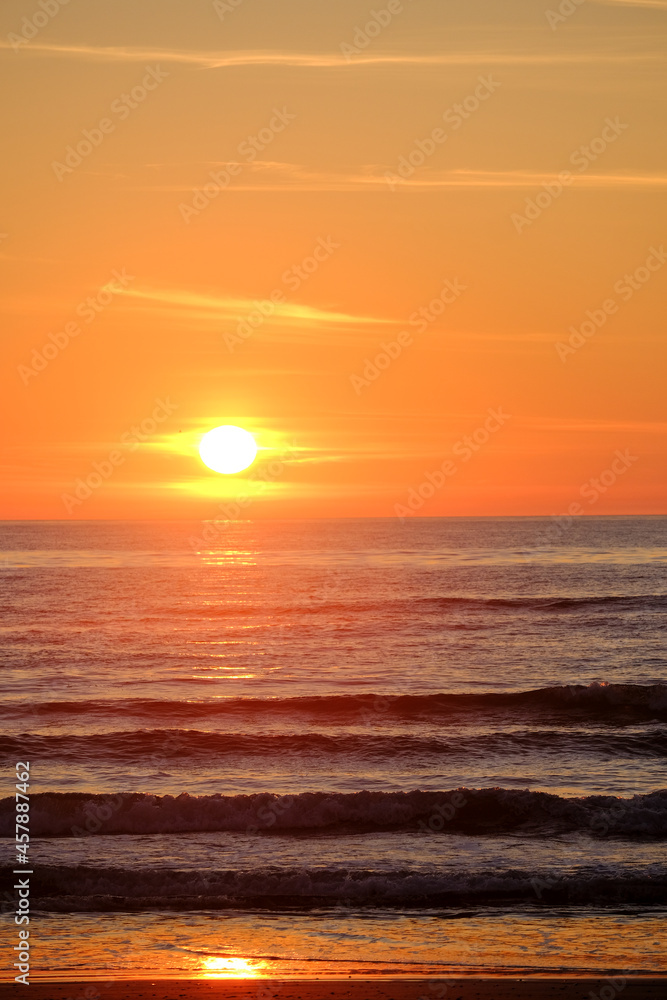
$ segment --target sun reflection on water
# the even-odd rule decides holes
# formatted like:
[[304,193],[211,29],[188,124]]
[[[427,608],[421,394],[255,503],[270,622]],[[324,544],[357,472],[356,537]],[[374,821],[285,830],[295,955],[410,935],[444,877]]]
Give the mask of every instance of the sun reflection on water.
[[260,975],[262,962],[256,962],[252,963],[242,958],[213,956],[203,960],[204,978],[255,978]]

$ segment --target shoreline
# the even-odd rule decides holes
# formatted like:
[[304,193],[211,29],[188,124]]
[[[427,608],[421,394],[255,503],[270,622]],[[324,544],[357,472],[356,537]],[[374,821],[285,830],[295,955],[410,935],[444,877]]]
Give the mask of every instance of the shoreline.
[[[234,976],[221,973],[153,972],[142,970],[119,970],[112,974],[110,970],[54,971],[30,973],[30,985],[54,983],[98,983],[111,984],[125,982],[167,982],[171,981],[194,982],[224,981],[254,983],[303,983],[363,981],[367,983],[378,982],[447,982],[452,984],[484,981],[503,982],[586,981],[606,982],[612,979],[624,979],[627,983],[643,981],[667,981],[667,971],[641,972],[606,971],[597,973],[587,972],[578,973],[569,971],[560,974],[552,970],[544,971],[487,971],[480,969],[472,972],[444,970],[439,976],[416,972],[399,973],[395,972],[372,974],[365,972],[345,972],[338,975],[329,971],[309,976],[298,973],[281,972],[274,976],[268,975],[254,976],[242,975]],[[0,987],[13,984],[13,978],[3,978],[0,974]]]
[[[634,976],[626,980],[619,976],[503,977],[476,976],[431,978],[415,977],[389,978],[265,979],[193,978],[157,976],[131,976],[109,980],[70,975],[65,978],[35,978],[30,982],[32,1000],[134,1000],[194,1000],[217,997],[233,1000],[267,1000],[274,997],[280,1000],[614,1000],[618,995],[624,1000],[663,1000],[667,993],[667,976],[663,974]],[[4,981],[0,985],[0,1000],[22,996],[17,983]]]

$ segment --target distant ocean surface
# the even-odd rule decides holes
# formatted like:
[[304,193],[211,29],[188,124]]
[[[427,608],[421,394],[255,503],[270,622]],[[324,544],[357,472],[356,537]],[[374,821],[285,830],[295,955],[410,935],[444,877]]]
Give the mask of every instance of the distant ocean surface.
[[[0,751],[5,778],[0,805],[2,892],[13,885],[14,764],[31,761],[34,972],[137,971],[215,975],[401,975],[538,974],[667,971],[667,685],[665,681],[667,518],[585,517],[564,525],[551,518],[463,518],[232,522],[203,534],[205,524],[180,522],[25,522],[0,524],[2,690]],[[3,956],[14,943],[13,904],[3,895]]]

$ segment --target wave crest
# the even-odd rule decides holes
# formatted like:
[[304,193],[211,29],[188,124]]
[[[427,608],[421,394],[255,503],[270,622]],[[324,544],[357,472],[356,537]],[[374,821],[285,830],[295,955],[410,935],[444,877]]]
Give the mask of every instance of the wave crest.
[[[323,834],[338,832],[361,833],[382,830],[412,830],[423,834],[459,832],[476,835],[520,832],[543,836],[577,830],[595,837],[616,836],[667,839],[667,789],[627,799],[606,795],[567,798],[545,792],[498,788],[472,789],[462,788],[445,792],[412,791],[408,792],[365,791],[353,793],[310,792],[289,796],[261,793],[246,795],[159,796],[141,793],[123,793],[113,796],[44,792],[31,796],[31,835],[52,837],[133,834],[240,831],[248,833]],[[0,800],[0,836],[14,836],[14,798]]]
[[635,719],[667,719],[667,684],[648,685],[596,682],[586,685],[552,686],[533,690],[513,692],[407,694],[387,693],[370,693],[355,695],[330,695],[284,698],[233,698],[210,701],[187,701],[135,699],[113,700],[50,701],[34,704],[5,703],[0,709],[0,716],[15,719],[21,715],[29,715],[33,723],[41,716],[83,714],[87,717],[116,716],[119,711],[126,717],[145,719],[183,720],[218,717],[275,716],[323,720],[360,722],[380,716],[403,719],[442,717],[475,713],[500,714],[506,717],[553,716],[578,719],[582,717],[617,716]]
[[[137,910],[152,908],[180,910],[220,909],[244,907],[277,909],[335,906],[338,910],[362,906],[399,907],[503,906],[522,903],[553,905],[649,905],[663,903],[667,881],[665,869],[640,871],[583,868],[574,873],[549,870],[430,872],[406,869],[387,870],[331,868],[257,868],[252,870],[198,871],[157,868],[136,869],[54,866],[40,869],[40,892],[36,907],[47,912]],[[76,883],[76,896],[70,892]]]

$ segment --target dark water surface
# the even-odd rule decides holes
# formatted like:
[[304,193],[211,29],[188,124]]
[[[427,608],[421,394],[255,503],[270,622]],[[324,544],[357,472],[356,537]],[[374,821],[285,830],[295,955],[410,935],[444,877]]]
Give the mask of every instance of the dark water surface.
[[[15,761],[30,759],[35,906],[42,968],[225,970],[226,955],[269,975],[325,968],[431,972],[440,969],[518,971],[666,970],[667,954],[659,927],[667,900],[667,687],[665,681],[667,518],[580,518],[564,530],[549,518],[288,521],[230,523],[204,545],[201,523],[10,522],[1,526],[2,692],[0,751],[11,794]],[[0,828],[7,886],[13,864],[13,798],[0,801]],[[74,957],[68,934],[91,941]]]

